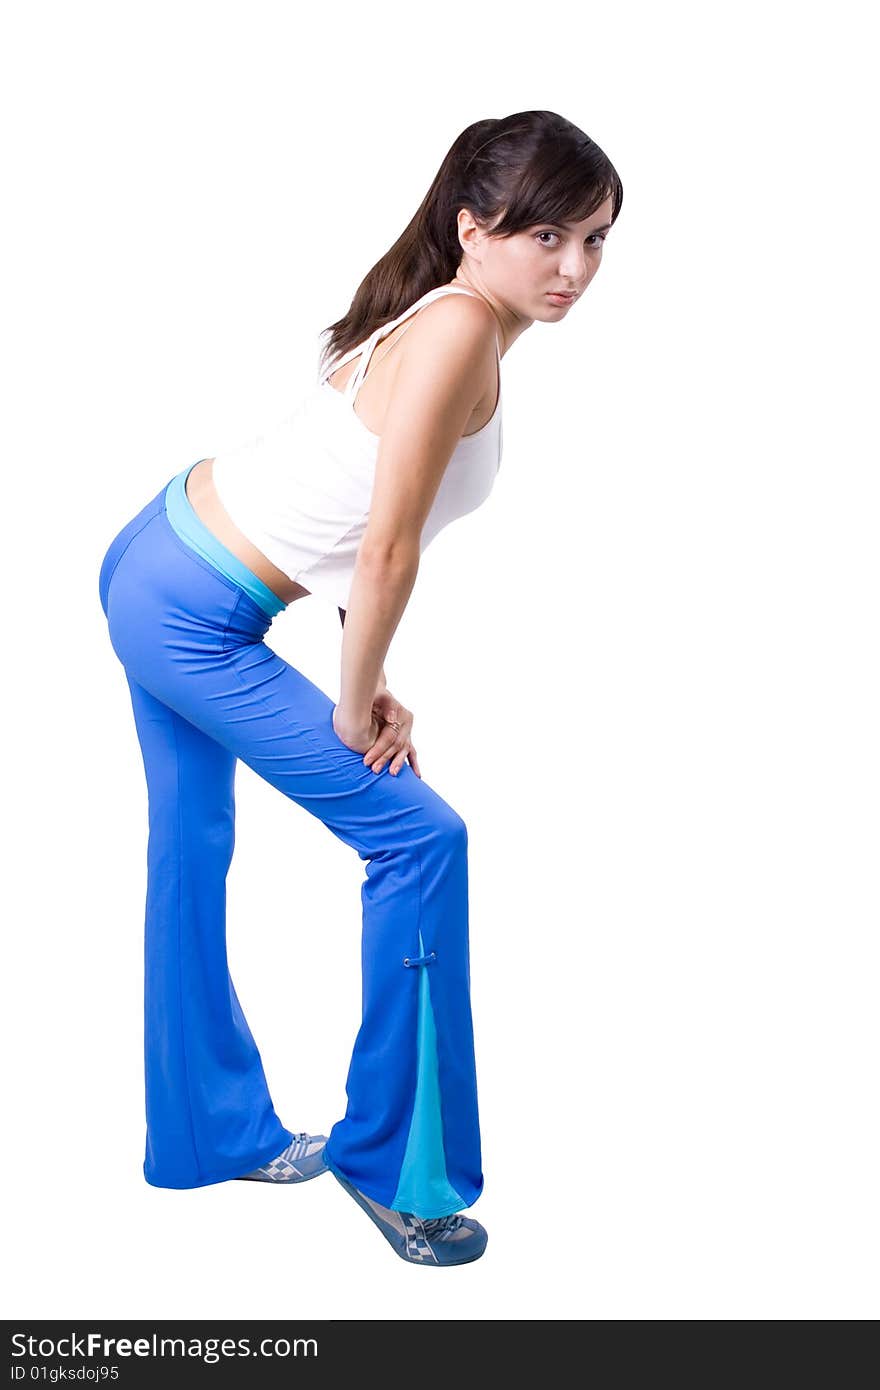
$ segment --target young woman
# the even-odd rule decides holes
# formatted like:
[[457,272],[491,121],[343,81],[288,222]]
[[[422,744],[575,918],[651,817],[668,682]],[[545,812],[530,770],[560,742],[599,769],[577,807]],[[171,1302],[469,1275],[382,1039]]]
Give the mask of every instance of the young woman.
[[[412,738],[413,714],[386,688],[383,663],[413,587],[422,550],[445,524],[480,505],[490,493],[501,458],[500,360],[533,321],[559,322],[585,290],[600,265],[603,243],[622,206],[622,184],[607,157],[582,131],[551,111],[531,111],[473,123],[454,141],[411,225],[359,286],[347,315],[330,327],[319,380],[294,412],[266,436],[183,469],[115,536],[102,562],[99,588],[112,646],[125,671],[146,773],[149,813],[145,946],[146,1181],[156,1186],[187,1188],[238,1178],[287,1184],[330,1170],[404,1260],[446,1266],[476,1260],[487,1246],[484,1227],[460,1213],[477,1201],[483,1186],[469,986],[467,831],[462,818],[422,779]],[[258,1051],[228,974],[224,891],[234,843],[234,773],[238,759],[315,817],[367,861],[363,889],[363,1013],[347,1080],[348,1107],[327,1138],[287,1129],[275,1113]],[[338,606],[343,626],[338,704],[264,641],[275,615],[310,593]]]

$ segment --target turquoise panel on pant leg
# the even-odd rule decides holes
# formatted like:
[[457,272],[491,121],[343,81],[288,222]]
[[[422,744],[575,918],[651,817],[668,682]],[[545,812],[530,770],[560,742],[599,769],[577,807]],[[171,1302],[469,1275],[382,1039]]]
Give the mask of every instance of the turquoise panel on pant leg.
[[[392,1208],[428,1219],[458,1212],[467,1204],[448,1182],[443,1139],[435,1021],[431,1001],[428,966],[422,965],[419,983],[417,1050],[417,1078],[413,1113],[399,1181]],[[425,956],[425,945],[419,932],[420,954]]]

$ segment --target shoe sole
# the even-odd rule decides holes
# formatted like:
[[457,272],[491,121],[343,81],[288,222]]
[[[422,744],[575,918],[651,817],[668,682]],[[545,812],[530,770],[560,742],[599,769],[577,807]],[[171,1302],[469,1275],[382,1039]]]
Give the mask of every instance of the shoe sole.
[[328,1162],[329,1170],[340,1184],[379,1230],[395,1253],[407,1264],[428,1267],[452,1267],[472,1262],[480,1258],[485,1251],[486,1245],[477,1253],[458,1260],[441,1262],[436,1259],[430,1260],[411,1260],[390,1235],[385,1225],[368,1204],[363,1201],[360,1192]]
[[288,1186],[311,1180],[330,1170],[326,1166],[315,1172],[293,1178],[280,1179],[264,1178],[254,1178],[249,1175],[237,1175],[234,1180],[243,1180],[252,1181],[269,1186]]

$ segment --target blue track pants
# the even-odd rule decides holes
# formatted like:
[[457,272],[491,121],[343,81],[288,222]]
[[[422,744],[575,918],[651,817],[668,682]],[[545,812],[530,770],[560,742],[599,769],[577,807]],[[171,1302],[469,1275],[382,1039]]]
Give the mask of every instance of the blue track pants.
[[183,540],[167,519],[167,485],[113,539],[101,564],[99,590],[112,644],[127,679],[146,776],[149,816],[145,929],[145,1016],[146,1181],[157,1186],[186,1189],[241,1176],[275,1157],[293,1137],[275,1113],[258,1051],[229,975],[226,946],[226,880],[234,845],[234,775],[239,758],[297,806],[317,817],[367,863],[362,890],[362,1017],[348,1073],[346,1114],[331,1129],[326,1150],[331,1161],[356,1187],[383,1205],[430,1219],[471,1205],[483,1189],[469,985],[467,831],[460,816],[405,763],[397,776],[374,772],[332,730],[333,701],[263,641],[272,619],[247,591]]

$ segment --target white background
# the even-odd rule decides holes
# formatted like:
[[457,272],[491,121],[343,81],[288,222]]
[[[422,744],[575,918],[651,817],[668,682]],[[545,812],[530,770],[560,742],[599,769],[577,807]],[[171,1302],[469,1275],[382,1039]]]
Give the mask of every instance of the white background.
[[[5,1166],[7,1316],[119,1318],[869,1319],[877,1316],[877,785],[876,114],[863,5],[772,4],[467,7],[421,15],[411,4],[99,3],[21,5],[3,21],[3,345],[6,579]],[[143,1180],[142,946],[147,794],[124,675],[109,643],[96,585],[108,542],[173,473],[280,420],[315,379],[320,330],[345,311],[359,281],[410,221],[452,140],[474,119],[551,108],[586,130],[618,167],[624,204],[589,293],[558,326],[535,323],[503,361],[505,455],[492,499],[432,544],[385,664],[390,687],[413,711],[422,773],[469,825],[473,988],[487,1189],[474,1211],[491,1235],[482,1261],[430,1276],[402,1263],[331,1177],[287,1190],[234,1182],[186,1192],[151,1189]],[[361,860],[323,826],[239,765],[237,849],[229,881],[229,961],[284,1124],[325,1132],[344,1110],[344,1080],[358,1019]],[[334,608],[313,597],[276,619],[269,642],[336,699],[341,628]]]

